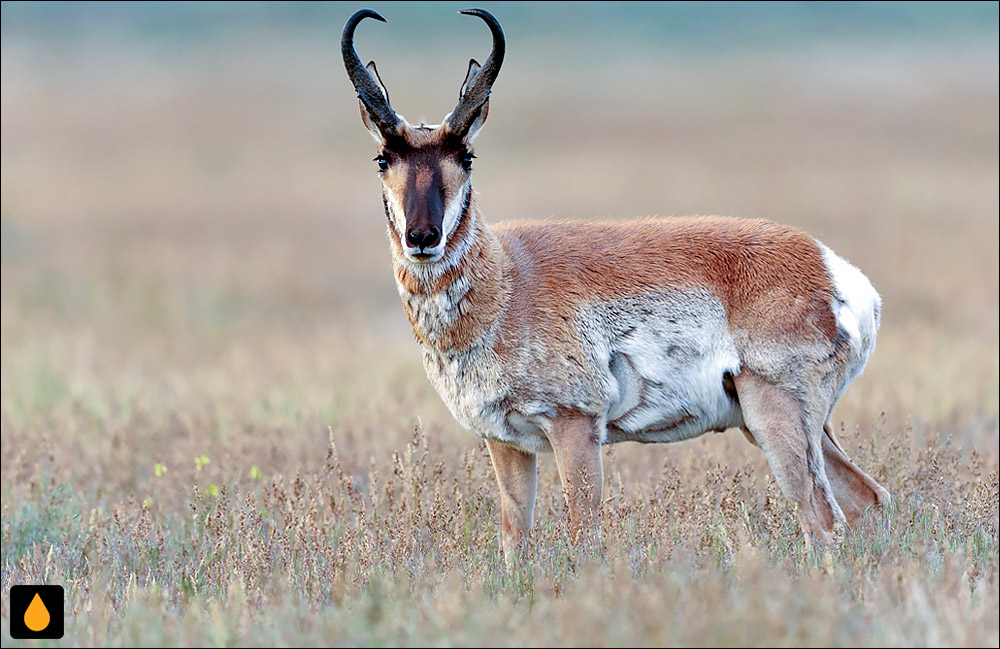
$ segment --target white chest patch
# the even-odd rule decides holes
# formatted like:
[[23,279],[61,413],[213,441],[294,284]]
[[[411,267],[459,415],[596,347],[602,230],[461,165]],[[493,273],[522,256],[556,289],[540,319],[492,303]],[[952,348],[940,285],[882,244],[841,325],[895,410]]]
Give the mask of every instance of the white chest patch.
[[488,334],[484,339],[469,349],[457,354],[449,354],[425,347],[423,360],[427,376],[456,420],[464,427],[478,437],[502,441],[531,453],[551,451],[546,435],[548,419],[545,415],[535,416],[521,414],[538,407],[514,398],[509,365],[492,351],[492,334]]

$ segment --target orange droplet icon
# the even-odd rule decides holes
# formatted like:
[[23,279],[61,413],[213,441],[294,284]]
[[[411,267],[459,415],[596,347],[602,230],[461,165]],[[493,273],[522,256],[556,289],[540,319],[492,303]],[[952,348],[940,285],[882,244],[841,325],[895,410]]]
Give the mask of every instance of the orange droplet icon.
[[26,610],[24,616],[25,625],[32,631],[39,632],[45,629],[50,624],[50,614],[37,592]]

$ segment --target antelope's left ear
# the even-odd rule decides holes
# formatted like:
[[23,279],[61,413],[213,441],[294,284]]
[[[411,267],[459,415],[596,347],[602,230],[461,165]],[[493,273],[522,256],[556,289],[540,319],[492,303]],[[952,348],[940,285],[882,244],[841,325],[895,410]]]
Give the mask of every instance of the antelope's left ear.
[[[380,130],[370,115],[363,101],[359,100],[361,116],[364,125],[379,144],[384,144],[385,139]],[[386,105],[390,105],[388,94],[386,89],[378,74],[375,63],[373,60],[367,64],[366,69],[374,80],[377,87],[384,97]]]
[[[478,114],[469,128],[468,132],[465,137],[465,141],[471,143],[478,133],[484,124],[488,114],[489,104],[488,98],[481,108]],[[474,78],[477,76],[481,68],[480,64],[474,59],[470,59],[469,65],[466,78],[460,90],[459,103],[463,100],[466,92]]]
[[489,111],[489,99],[482,106],[470,127],[464,139],[467,143],[471,143],[478,134],[485,122]]
[[459,102],[463,99],[470,84],[481,68],[480,64],[474,59],[470,59],[467,75],[460,89],[459,98]]

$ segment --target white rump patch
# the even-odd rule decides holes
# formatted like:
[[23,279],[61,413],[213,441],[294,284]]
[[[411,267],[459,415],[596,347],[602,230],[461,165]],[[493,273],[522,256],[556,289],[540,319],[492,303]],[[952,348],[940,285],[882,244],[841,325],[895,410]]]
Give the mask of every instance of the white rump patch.
[[880,324],[881,298],[867,277],[858,269],[832,251],[829,247],[817,241],[823,255],[827,270],[834,288],[834,299],[832,307],[839,329],[847,338],[850,351],[844,380],[839,395],[863,372],[868,358],[874,351],[877,331]]

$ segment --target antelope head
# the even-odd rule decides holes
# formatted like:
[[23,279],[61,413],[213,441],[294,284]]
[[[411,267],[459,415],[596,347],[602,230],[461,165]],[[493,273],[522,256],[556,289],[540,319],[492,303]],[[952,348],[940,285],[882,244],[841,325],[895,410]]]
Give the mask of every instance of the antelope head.
[[383,199],[392,237],[405,259],[415,264],[431,264],[443,258],[449,240],[469,207],[472,196],[471,176],[473,155],[472,143],[487,118],[490,91],[500,69],[505,51],[504,34],[496,18],[484,9],[469,9],[459,12],[483,18],[491,30],[493,43],[491,51],[482,67],[472,58],[455,109],[438,125],[411,125],[391,108],[387,91],[382,84],[373,61],[364,66],[353,44],[354,31],[362,20],[370,17],[385,23],[385,18],[371,9],[361,9],[349,18],[342,34],[342,53],[348,75],[358,93],[362,121],[379,145],[379,152],[375,159],[382,182]]

